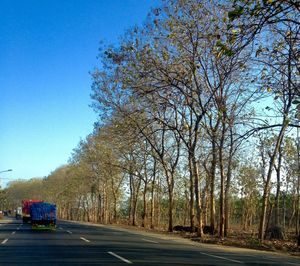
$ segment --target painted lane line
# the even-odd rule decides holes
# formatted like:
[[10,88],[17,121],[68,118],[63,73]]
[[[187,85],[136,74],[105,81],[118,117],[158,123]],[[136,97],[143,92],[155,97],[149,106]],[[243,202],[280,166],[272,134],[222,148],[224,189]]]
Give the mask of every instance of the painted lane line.
[[15,231],[11,233],[13,235],[17,232]]
[[91,242],[89,240],[82,237],[79,238],[86,242]]
[[159,244],[159,242],[146,239],[141,239],[144,241],[152,243]]
[[72,232],[68,230],[65,232],[69,232],[67,233],[72,234]]
[[223,257],[210,254],[201,252],[199,253],[201,254],[212,257],[221,259],[237,263],[244,264],[244,262],[236,260],[230,259]]
[[63,228],[61,227],[58,228],[61,230],[63,230]]
[[4,239],[6,240],[3,240],[1,244],[5,244],[8,240],[9,239]]
[[119,259],[128,264],[132,264],[132,262],[118,255],[113,252],[110,251],[107,253]]

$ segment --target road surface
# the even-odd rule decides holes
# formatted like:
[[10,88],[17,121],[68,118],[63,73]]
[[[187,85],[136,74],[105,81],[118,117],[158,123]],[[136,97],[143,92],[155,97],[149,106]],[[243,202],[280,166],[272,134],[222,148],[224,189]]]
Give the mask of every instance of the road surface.
[[270,252],[264,252],[244,249],[225,247],[195,243],[180,238],[135,231],[108,226],[92,225],[70,222],[60,221],[56,231],[32,231],[30,225],[24,225],[18,220],[11,219],[0,221],[0,265],[73,265],[125,265],[129,264],[138,265],[251,265],[300,265],[300,258],[292,256]]

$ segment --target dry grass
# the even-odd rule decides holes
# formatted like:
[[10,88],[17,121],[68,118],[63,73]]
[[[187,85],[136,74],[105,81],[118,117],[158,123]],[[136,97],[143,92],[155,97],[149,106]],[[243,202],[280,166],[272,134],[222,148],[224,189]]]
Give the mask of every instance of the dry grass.
[[214,244],[219,245],[239,247],[259,250],[280,252],[287,253],[293,255],[300,256],[300,247],[297,246],[297,240],[295,232],[288,232],[286,235],[284,240],[273,240],[267,239],[261,244],[258,239],[257,234],[257,229],[247,230],[247,231],[236,228],[231,229],[228,237],[221,239],[216,235],[213,236],[209,235],[203,235],[201,238],[196,235],[196,233],[180,232],[168,232],[164,229],[151,229],[145,228],[138,226],[119,225],[119,226],[137,230],[146,231],[154,233],[173,235],[180,236],[183,238],[202,243]]
[[295,255],[300,256],[300,247],[297,246],[297,239],[295,233],[289,232],[286,236],[284,240],[267,239],[261,244],[258,239],[257,234],[254,234],[253,231],[232,231],[228,237],[220,239],[218,236],[205,235],[201,238],[196,236],[196,234],[184,233],[178,233],[186,238],[190,238],[191,240],[203,243],[207,243],[221,245],[239,247],[261,250],[270,251],[283,252]]

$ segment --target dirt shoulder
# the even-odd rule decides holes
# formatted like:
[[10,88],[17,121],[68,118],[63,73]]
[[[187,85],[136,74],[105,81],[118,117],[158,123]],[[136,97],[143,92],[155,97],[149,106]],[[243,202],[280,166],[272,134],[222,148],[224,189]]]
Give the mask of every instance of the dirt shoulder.
[[257,239],[258,238],[247,234],[243,235],[232,235],[223,239],[216,236],[204,235],[200,238],[195,233],[177,232],[169,232],[161,230],[154,230],[143,228],[144,227],[132,226],[116,225],[114,226],[125,228],[139,232],[143,231],[145,232],[163,235],[170,237],[175,237],[179,239],[188,240],[189,242],[193,242],[205,244],[211,244],[217,246],[234,248],[232,247],[251,249],[251,250],[268,251],[287,254],[296,256],[300,256],[300,248],[297,247],[296,238],[294,241],[290,240],[266,240],[261,246]]
[[84,222],[79,222],[79,223],[91,225],[96,226],[103,226],[117,230],[122,231],[128,231],[132,233],[145,234],[151,236],[157,237],[163,239],[169,239],[182,242],[182,243],[200,246],[210,244],[208,245],[213,246],[216,248],[229,249],[233,252],[233,249],[241,251],[241,249],[246,249],[249,251],[258,251],[275,252],[279,254],[283,254],[295,256],[300,256],[300,249],[297,245],[296,240],[266,240],[263,245],[260,245],[256,237],[247,234],[241,235],[232,235],[226,238],[222,239],[215,236],[205,235],[201,238],[197,237],[195,233],[177,232],[169,232],[164,230],[143,228],[139,226],[131,226],[127,225],[115,224],[106,225]]

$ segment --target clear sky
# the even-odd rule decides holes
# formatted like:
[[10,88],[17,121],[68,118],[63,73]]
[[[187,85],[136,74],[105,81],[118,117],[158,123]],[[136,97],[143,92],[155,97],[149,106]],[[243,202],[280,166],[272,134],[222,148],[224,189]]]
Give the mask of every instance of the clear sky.
[[96,115],[90,107],[91,79],[89,73],[97,64],[97,59],[99,44],[102,39],[106,43],[116,43],[125,30],[135,25],[141,25],[145,20],[150,8],[159,4],[160,0],[0,0],[0,149],[0,171],[12,168],[12,172],[0,173],[2,188],[9,180],[24,179],[47,176],[54,170],[68,161],[74,147],[93,130],[93,124],[96,120]]

